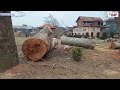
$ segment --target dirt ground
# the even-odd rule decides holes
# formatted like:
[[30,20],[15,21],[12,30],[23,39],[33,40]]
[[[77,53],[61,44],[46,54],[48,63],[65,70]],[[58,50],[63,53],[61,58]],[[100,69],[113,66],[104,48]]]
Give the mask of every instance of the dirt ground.
[[120,54],[119,50],[110,50],[109,47],[109,43],[101,40],[96,40],[96,46],[94,50],[86,49],[84,49],[83,54],[82,60],[78,62],[73,60],[72,59],[72,54],[71,50],[69,51],[64,51],[64,45],[58,46],[56,46],[56,47],[44,60],[36,62],[27,61],[26,57],[23,54],[21,50],[22,43],[28,38],[16,37],[16,41],[18,49],[19,58],[20,64],[13,68],[8,70],[3,73],[0,73],[0,78],[3,79],[119,79],[120,77]]

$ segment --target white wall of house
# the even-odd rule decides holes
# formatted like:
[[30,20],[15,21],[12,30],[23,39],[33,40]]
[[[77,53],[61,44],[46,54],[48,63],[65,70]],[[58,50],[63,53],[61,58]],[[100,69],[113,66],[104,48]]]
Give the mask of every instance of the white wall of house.
[[93,36],[95,36],[96,38],[98,31],[100,34],[100,27],[81,27],[79,28],[74,28],[73,30],[73,34],[77,33],[75,34],[78,35],[84,35],[82,34],[86,35],[87,31],[91,37],[91,32],[93,32]]

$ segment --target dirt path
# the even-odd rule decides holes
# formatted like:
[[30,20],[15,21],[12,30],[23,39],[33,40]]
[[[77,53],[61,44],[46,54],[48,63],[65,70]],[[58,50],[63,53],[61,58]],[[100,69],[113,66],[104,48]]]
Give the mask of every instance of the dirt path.
[[[110,44],[103,42],[99,43],[97,43],[96,46],[95,50],[84,49],[83,54],[82,60],[78,62],[72,60],[72,55],[71,51],[64,51],[63,47],[65,46],[63,45],[60,47],[55,47],[57,48],[53,50],[44,61],[35,62],[27,61],[26,59],[20,50],[19,49],[20,64],[13,68],[5,72],[0,74],[0,78],[17,79],[115,79],[120,78],[120,58],[118,59],[113,58],[113,56],[118,55],[119,55],[119,51],[117,50],[112,50],[108,49],[108,45]],[[18,48],[20,48],[19,46]]]

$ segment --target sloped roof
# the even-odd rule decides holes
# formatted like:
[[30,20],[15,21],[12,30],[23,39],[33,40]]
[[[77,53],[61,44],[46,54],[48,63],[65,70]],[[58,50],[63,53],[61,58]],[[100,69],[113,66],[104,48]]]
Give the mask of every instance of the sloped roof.
[[91,17],[79,16],[76,21],[76,23],[79,19],[83,21],[103,21],[101,18],[97,17]]
[[104,20],[104,22],[114,21],[114,18],[112,18]]
[[44,24],[44,25],[37,27],[39,28],[43,28],[47,26],[48,27],[52,29],[52,28],[56,28],[50,24]]

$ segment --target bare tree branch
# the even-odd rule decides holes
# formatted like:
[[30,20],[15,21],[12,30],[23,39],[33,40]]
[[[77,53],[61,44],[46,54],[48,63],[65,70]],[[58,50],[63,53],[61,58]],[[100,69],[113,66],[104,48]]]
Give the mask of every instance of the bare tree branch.
[[59,21],[58,23],[57,19],[52,15],[50,13],[48,17],[44,17],[45,20],[43,21],[47,24],[50,24],[54,26],[60,26]]

